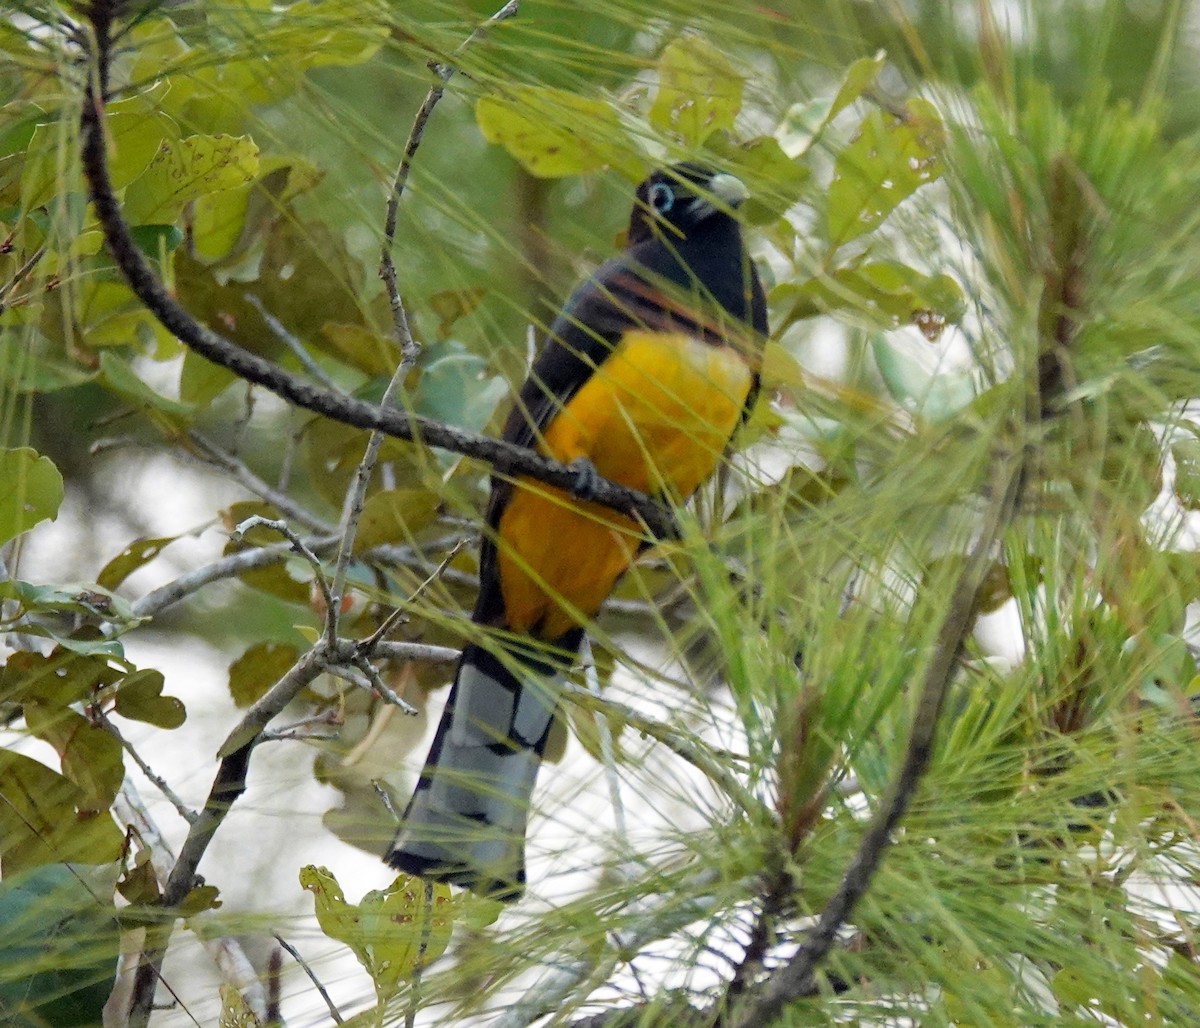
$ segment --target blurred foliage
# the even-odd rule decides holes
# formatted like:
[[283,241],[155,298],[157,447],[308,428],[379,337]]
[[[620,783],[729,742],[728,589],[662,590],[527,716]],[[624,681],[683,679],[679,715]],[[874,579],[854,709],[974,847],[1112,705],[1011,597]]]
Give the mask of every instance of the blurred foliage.
[[[885,5],[856,0],[747,3],[531,0],[461,52],[459,44],[496,8],[483,0],[307,0],[211,5],[185,1],[127,8],[105,118],[113,179],[140,248],[195,317],[254,352],[362,398],[378,400],[399,359],[388,301],[377,276],[385,202],[409,126],[442,60],[459,67],[429,125],[402,200],[395,249],[401,291],[423,354],[401,389],[405,409],[477,430],[495,430],[528,359],[528,326],[545,326],[565,288],[614,250],[635,181],[659,162],[700,158],[741,176],[753,193],[744,213],[772,306],[763,395],[727,471],[684,520],[684,537],[630,572],[592,633],[599,679],[723,768],[700,778],[618,713],[568,712],[587,752],[602,759],[611,732],[626,790],[660,818],[625,842],[558,797],[533,838],[536,901],[502,915],[467,897],[435,914],[422,888],[403,882],[351,906],[326,871],[304,869],[320,929],[358,955],[390,1017],[419,1001],[453,1022],[510,1005],[536,970],[581,967],[577,986],[547,1009],[566,1019],[599,1006],[647,1004],[644,1021],[716,999],[772,877],[791,882],[770,929],[789,934],[828,899],[896,765],[998,451],[1026,454],[1022,500],[977,601],[1020,644],[999,658],[981,626],[961,659],[931,771],[815,997],[795,1005],[787,1023],[1190,1023],[1200,1002],[1195,926],[1200,775],[1188,630],[1200,584],[1195,548],[1200,334],[1200,105],[1192,3],[1168,1]],[[31,917],[22,945],[55,934],[78,906],[33,903],[76,860],[117,861],[123,838],[110,810],[126,769],[114,723],[183,731],[187,710],[159,669],[132,665],[121,642],[127,631],[202,632],[229,653],[230,704],[253,705],[320,631],[310,567],[258,528],[223,556],[270,552],[209,610],[185,588],[186,620],[130,583],[180,538],[131,527],[125,545],[65,583],[22,574],[24,541],[75,496],[90,512],[151,509],[153,496],[106,494],[101,473],[138,467],[146,451],[206,462],[247,492],[210,518],[228,530],[252,514],[287,518],[325,556],[365,441],[356,429],[250,401],[229,373],[184,350],[138,303],[109,261],[78,170],[77,124],[86,66],[68,28],[77,6],[20,0],[0,18],[0,621],[7,639],[0,714],[40,755],[0,751],[0,923]],[[385,441],[351,562],[342,631],[364,637],[408,599],[395,639],[460,646],[476,568],[470,546],[411,601],[441,559],[474,530],[484,503],[487,470],[413,443]],[[321,681],[297,705],[323,734],[316,773],[347,797],[325,822],[354,844],[380,849],[392,833],[372,783],[407,793],[421,738],[372,693]],[[111,951],[87,948],[77,992],[54,976],[75,966],[49,945],[46,969],[23,949],[23,1012],[65,1025],[44,1003],[91,1003],[110,984]],[[443,664],[385,666],[385,681],[418,705],[448,677]],[[134,903],[158,897],[142,848],[121,888]],[[227,1022],[253,1024],[254,1014],[227,994]]]

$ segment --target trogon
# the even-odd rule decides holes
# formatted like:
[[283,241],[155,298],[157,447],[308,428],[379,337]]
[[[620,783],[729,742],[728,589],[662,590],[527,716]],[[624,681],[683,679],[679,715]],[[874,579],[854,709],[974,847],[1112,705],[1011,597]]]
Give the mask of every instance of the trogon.
[[387,860],[399,871],[467,886],[479,892],[513,900],[523,892],[525,831],[532,790],[565,678],[589,622],[643,546],[646,532],[630,517],[587,500],[587,477],[595,474],[673,503],[684,501],[713,473],[755,398],[768,319],[762,285],[747,252],[735,210],[748,194],[740,179],[692,163],[658,169],[638,186],[624,249],[575,289],[551,327],[507,420],[502,438],[580,467],[580,487],[570,492],[527,480],[493,477],[473,621],[484,630],[465,646],[430,753]]

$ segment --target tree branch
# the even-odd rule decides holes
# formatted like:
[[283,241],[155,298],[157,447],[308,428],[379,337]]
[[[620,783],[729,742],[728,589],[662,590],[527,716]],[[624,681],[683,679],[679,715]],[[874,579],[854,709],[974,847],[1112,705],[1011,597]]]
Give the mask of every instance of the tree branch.
[[[522,447],[407,412],[384,408],[313,385],[239,346],[194,319],[165,288],[135,244],[112,187],[104,138],[105,83],[109,72],[112,21],[118,6],[113,0],[97,0],[87,8],[94,31],[94,74],[86,89],[81,118],[81,162],[91,200],[110,254],[135,295],[166,329],[197,354],[270,391],[297,406],[353,426],[447,450],[487,462],[499,476],[527,476],[570,493],[578,483],[578,470]],[[669,538],[676,534],[673,518],[665,507],[645,494],[599,478],[589,500],[640,520],[654,537]]]
[[[413,158],[421,142],[428,119],[444,93],[445,85],[457,70],[451,62],[429,64],[438,81],[430,88],[414,120],[391,189],[386,209],[384,235],[379,272],[388,295],[393,318],[395,338],[402,355],[401,369],[406,370],[414,364],[420,352],[420,347],[413,338],[403,303],[399,294],[395,266],[391,256],[396,232],[399,203],[407,183]],[[450,56],[457,56],[484,34],[491,25],[514,16],[518,13],[519,0],[509,0],[490,19],[477,27]]]

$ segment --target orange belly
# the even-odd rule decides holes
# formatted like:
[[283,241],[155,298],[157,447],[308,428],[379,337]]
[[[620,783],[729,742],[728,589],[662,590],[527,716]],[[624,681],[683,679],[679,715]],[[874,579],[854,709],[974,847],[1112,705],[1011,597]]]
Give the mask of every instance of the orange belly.
[[[713,472],[740,417],[752,383],[752,372],[738,352],[681,333],[628,332],[610,356],[544,429],[539,450],[565,463],[585,456],[602,476],[641,491],[680,499],[688,497]],[[636,554],[642,535],[633,520],[596,504],[579,501],[566,492],[521,479],[499,521],[497,544],[501,585],[509,629],[552,640],[594,615]]]

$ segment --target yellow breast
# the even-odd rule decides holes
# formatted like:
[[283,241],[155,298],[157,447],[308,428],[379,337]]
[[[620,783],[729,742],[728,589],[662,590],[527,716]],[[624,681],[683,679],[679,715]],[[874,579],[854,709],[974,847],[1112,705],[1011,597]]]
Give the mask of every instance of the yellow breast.
[[[587,457],[602,476],[639,490],[684,500],[714,471],[739,420],[752,383],[752,372],[739,352],[686,334],[635,330],[626,333],[614,351],[544,429],[539,449],[563,462]],[[578,501],[565,492],[524,480],[517,485],[499,523],[497,540],[502,590],[509,628],[553,639],[594,614],[636,554],[639,538],[634,522],[599,505]]]

